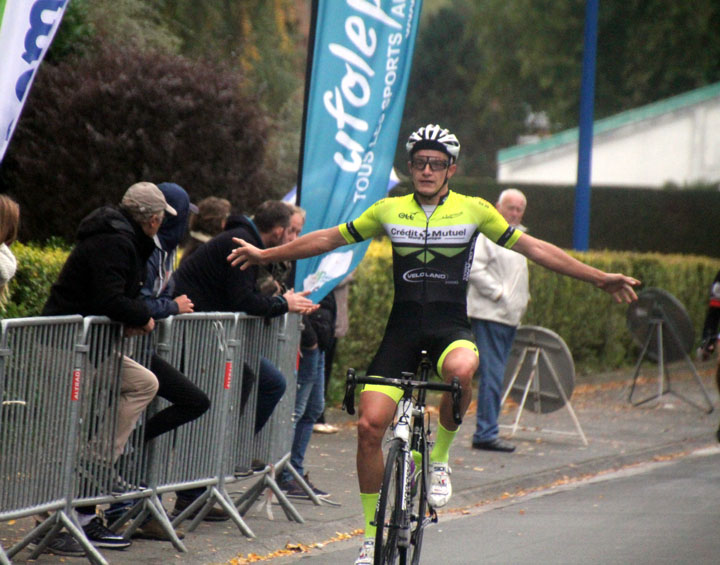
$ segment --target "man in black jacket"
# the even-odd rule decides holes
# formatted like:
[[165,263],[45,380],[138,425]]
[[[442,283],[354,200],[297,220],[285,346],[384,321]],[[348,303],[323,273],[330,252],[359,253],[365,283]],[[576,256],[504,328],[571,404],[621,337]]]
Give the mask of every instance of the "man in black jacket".
[[[306,298],[307,292],[297,293],[291,289],[279,295],[267,296],[257,290],[258,267],[253,267],[246,270],[235,269],[226,261],[226,257],[234,247],[233,237],[247,238],[261,248],[272,247],[287,242],[291,212],[287,205],[280,201],[267,201],[259,206],[252,220],[246,216],[237,217],[231,228],[213,238],[195,251],[178,269],[173,275],[175,296],[186,294],[192,301],[196,312],[244,312],[250,315],[275,318],[288,312],[311,313],[318,307]],[[259,394],[256,411],[255,432],[261,430],[284,392],[286,384],[283,375],[265,359],[262,359],[259,378]]]
[[[290,312],[309,313],[318,309],[306,296],[308,292],[296,293],[291,289],[281,294],[273,296],[264,295],[257,289],[258,267],[245,270],[235,269],[225,259],[235,246],[232,237],[246,238],[261,248],[272,247],[288,241],[291,225],[291,209],[282,201],[267,201],[259,206],[252,220],[246,216],[235,217],[226,230],[197,249],[187,260],[183,261],[173,276],[175,295],[187,295],[194,305],[195,312],[244,312],[253,316],[274,317]],[[283,374],[263,356],[260,365],[257,402],[255,417],[255,434],[262,429],[285,391],[286,380]],[[191,489],[179,493],[174,514],[178,514],[202,493],[202,489]]]
[[[154,328],[154,321],[147,306],[139,295],[145,279],[146,263],[156,245],[153,240],[166,214],[176,215],[175,209],[170,206],[157,186],[148,182],[140,182],[129,187],[118,208],[108,206],[97,209],[82,220],[77,232],[77,241],[51,291],[42,313],[47,316],[76,314],[106,316],[125,325],[125,336],[149,334]],[[113,455],[115,460],[120,456],[137,420],[158,392],[158,381],[153,373],[125,355],[122,362]],[[113,549],[125,549],[130,543],[106,528],[92,506],[78,508],[79,520],[88,538],[97,547]]]

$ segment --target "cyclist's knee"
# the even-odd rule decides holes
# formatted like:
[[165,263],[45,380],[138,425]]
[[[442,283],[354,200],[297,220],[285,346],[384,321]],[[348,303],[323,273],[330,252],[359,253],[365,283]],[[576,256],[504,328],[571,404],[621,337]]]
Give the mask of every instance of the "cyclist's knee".
[[446,379],[456,376],[460,379],[461,385],[470,384],[478,366],[478,359],[473,355],[448,355],[448,356],[443,364],[443,377]]
[[387,426],[386,422],[381,422],[377,419],[370,418],[366,416],[363,416],[359,418],[357,425],[359,443],[366,446],[381,445]]

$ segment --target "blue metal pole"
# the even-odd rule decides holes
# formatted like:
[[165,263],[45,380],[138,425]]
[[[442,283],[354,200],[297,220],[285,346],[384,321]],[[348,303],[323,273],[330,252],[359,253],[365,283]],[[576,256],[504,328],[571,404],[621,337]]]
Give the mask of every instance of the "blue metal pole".
[[597,42],[597,29],[599,0],[587,0],[584,33],[584,46],[581,89],[577,181],[575,196],[575,207],[573,241],[573,248],[580,251],[588,251],[589,245],[591,166],[593,130],[594,97]]

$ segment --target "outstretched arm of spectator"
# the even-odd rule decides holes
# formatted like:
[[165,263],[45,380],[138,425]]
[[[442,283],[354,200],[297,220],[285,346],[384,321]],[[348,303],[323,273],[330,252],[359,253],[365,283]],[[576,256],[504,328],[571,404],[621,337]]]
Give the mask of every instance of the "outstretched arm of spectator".
[[330,251],[347,243],[336,226],[308,233],[287,244],[265,249],[260,249],[239,238],[233,238],[233,242],[239,246],[231,251],[227,258],[233,266],[239,266],[243,270],[252,265],[258,265],[287,260],[295,260],[315,256]]
[[545,241],[533,237],[523,233],[512,248],[524,255],[529,259],[555,272],[569,276],[590,283],[612,295],[616,302],[632,302],[638,298],[633,288],[641,283],[637,279],[618,273],[606,273],[596,268],[590,266],[572,257],[556,246]]

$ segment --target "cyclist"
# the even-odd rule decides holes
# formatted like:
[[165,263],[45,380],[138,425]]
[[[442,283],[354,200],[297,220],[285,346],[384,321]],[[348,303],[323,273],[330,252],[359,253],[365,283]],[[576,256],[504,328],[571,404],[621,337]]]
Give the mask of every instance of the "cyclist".
[[[450,190],[448,183],[456,171],[460,145],[455,135],[438,125],[429,124],[412,133],[406,144],[414,192],[408,195],[381,199],[355,220],[338,226],[311,232],[286,245],[261,250],[240,239],[227,260],[243,269],[252,265],[311,257],[385,233],[390,237],[393,250],[394,302],[382,342],[367,371],[368,375],[396,377],[403,371],[414,372],[418,366],[421,349],[428,351],[439,375],[448,382],[455,376],[459,377],[462,388],[461,413],[465,412],[471,400],[471,382],[478,366],[478,353],[466,315],[466,289],[476,235],[480,232],[497,244],[514,250],[548,269],[589,282],[611,294],[617,302],[630,302],[637,298],[633,288],[640,281],[621,274],[608,274],[576,260],[557,247],[510,227],[492,205],[480,198],[461,195]],[[365,517],[365,538],[356,564],[373,563],[375,527],[372,523],[383,474],[382,438],[392,419],[402,391],[398,388],[365,385],[359,401],[357,466],[360,491]],[[451,496],[449,448],[459,427],[453,421],[450,394],[443,394],[435,444],[430,456],[429,504],[436,508],[444,506]]]

